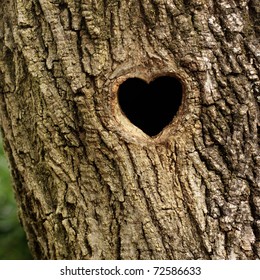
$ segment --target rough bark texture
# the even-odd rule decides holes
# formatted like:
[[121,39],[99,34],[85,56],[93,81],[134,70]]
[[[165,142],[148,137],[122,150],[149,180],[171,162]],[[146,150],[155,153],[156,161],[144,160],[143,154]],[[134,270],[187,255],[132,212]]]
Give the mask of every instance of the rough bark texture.
[[[0,108],[1,124],[14,179],[16,197],[20,210],[20,216],[34,257],[38,259],[256,259],[260,257],[260,204],[258,127],[259,117],[259,0],[70,0],[2,0],[0,7]],[[149,137],[129,122],[118,107],[117,96],[118,85],[129,77],[138,77],[148,81],[165,74],[174,75],[180,78],[185,89],[181,108],[169,126],[156,137]]]

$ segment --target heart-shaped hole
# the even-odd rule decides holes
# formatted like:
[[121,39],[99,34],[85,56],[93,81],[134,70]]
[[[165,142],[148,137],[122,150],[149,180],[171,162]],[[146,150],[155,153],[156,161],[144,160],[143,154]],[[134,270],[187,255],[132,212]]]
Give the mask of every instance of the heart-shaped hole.
[[118,95],[118,101],[122,111],[129,120],[149,136],[154,136],[161,132],[173,119],[177,112],[181,104],[182,98],[182,84],[177,78],[170,76],[162,76],[157,78],[148,84],[144,80],[137,78],[130,78],[125,81],[119,86]]

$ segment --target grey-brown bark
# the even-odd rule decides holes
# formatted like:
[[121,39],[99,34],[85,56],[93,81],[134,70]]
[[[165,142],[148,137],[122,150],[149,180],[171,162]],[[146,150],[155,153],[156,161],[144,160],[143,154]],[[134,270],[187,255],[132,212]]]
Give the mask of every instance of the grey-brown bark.
[[[34,258],[47,259],[256,259],[260,256],[260,229],[259,148],[258,144],[259,100],[259,1],[233,0],[184,0],[102,1],[74,0],[8,0],[0,5],[0,112],[2,128],[13,174],[17,201],[20,209],[20,215]],[[151,138],[130,123],[120,110],[117,99],[118,86],[129,77],[138,77],[148,81],[165,74],[179,76],[185,89],[181,107],[173,121],[156,137]]]

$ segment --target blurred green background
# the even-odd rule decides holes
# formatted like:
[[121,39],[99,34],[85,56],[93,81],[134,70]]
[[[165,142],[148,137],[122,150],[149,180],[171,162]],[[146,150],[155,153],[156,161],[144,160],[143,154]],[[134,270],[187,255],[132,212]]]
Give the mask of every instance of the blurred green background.
[[11,179],[7,161],[3,151],[2,139],[0,134],[0,260],[19,260],[32,259],[32,258],[28,249],[25,234],[19,222],[17,215],[17,209],[11,184]]

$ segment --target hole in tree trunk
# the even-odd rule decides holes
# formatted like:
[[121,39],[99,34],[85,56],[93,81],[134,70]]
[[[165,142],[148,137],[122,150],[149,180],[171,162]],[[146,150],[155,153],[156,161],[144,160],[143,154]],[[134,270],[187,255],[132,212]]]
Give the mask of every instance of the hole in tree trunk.
[[181,104],[182,98],[182,84],[177,78],[169,76],[162,76],[157,78],[148,84],[144,80],[137,78],[130,78],[125,81],[119,86],[118,95],[118,101],[122,111],[129,120],[149,136],[154,136],[161,132],[173,119],[177,112]]

